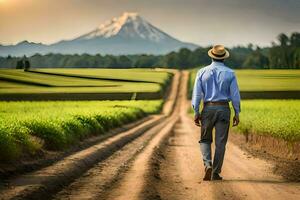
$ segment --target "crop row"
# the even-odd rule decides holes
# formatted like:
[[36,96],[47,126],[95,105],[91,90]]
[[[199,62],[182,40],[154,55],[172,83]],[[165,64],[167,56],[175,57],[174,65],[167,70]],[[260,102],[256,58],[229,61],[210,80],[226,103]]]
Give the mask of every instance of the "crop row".
[[0,160],[13,160],[24,155],[34,155],[43,149],[50,150],[60,150],[78,142],[89,136],[103,134],[111,129],[141,118],[148,114],[157,113],[161,110],[162,104],[161,100],[153,101],[70,101],[30,102],[0,102]]
[[243,100],[242,103],[242,111],[240,115],[240,123],[238,127],[237,126],[237,131],[244,134],[253,133],[251,134],[269,135],[278,138],[293,142],[300,140],[300,100]]
[[164,84],[169,78],[170,74],[168,72],[171,70],[163,69],[165,70],[157,69],[138,68],[132,69],[84,69],[68,68],[70,69],[63,68],[45,69],[42,68],[34,70],[43,73],[48,73],[59,74],[72,77],[72,76],[81,77],[90,77],[102,79],[121,80],[128,81],[132,81],[147,82]]

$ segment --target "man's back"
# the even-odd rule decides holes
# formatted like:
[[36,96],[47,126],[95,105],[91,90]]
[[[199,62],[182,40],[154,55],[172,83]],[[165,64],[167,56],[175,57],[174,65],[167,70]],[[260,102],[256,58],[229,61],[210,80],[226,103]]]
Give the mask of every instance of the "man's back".
[[234,72],[223,64],[222,62],[213,62],[212,64],[200,70],[200,74],[201,78],[202,86],[204,93],[204,97],[205,101],[230,101],[229,96],[230,98],[230,86],[231,82],[234,78]]
[[205,67],[199,70],[196,77],[193,94],[192,103],[195,110],[199,111],[199,104],[202,98],[204,102],[227,102],[232,101],[233,107],[237,114],[240,112],[240,104],[239,106],[240,98],[239,91],[235,74],[233,70],[225,66],[223,62],[219,62],[213,61],[212,64]]

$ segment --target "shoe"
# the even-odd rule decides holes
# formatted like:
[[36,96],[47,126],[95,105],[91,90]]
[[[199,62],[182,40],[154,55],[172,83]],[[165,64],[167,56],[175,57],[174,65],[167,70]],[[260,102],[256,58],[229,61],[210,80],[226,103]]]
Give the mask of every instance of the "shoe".
[[211,180],[223,180],[223,179],[219,174],[215,173],[214,172],[211,178]]
[[205,181],[210,181],[211,180],[212,168],[210,167],[205,167],[205,175],[203,179]]

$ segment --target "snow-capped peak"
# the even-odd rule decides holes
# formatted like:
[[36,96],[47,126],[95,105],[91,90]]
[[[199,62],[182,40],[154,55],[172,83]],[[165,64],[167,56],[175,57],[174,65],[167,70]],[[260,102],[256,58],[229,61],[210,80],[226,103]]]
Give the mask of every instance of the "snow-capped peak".
[[153,41],[158,42],[165,38],[167,35],[158,29],[153,26],[141,17],[136,13],[125,12],[123,15],[117,18],[114,18],[106,22],[91,32],[84,35],[78,38],[82,40],[88,39],[101,38],[109,38],[114,36],[119,35],[126,38],[134,38],[136,37]]
[[124,12],[123,14],[119,19],[124,21],[131,20],[135,20],[139,17],[138,13],[132,12]]

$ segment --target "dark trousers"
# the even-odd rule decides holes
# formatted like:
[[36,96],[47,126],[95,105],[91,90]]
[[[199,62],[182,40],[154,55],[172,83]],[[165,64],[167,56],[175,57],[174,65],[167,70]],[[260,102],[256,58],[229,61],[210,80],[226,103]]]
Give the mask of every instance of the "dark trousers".
[[[199,142],[201,150],[203,157],[204,165],[207,167],[212,167],[214,173],[220,173],[223,163],[228,135],[230,123],[230,110],[228,106],[219,105],[213,106],[205,106],[201,113],[201,137]],[[215,129],[215,150],[213,163],[212,164],[211,151],[211,145],[213,138],[212,132],[214,127]]]

